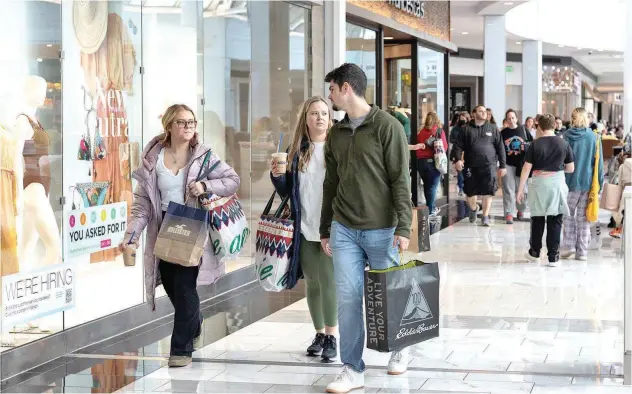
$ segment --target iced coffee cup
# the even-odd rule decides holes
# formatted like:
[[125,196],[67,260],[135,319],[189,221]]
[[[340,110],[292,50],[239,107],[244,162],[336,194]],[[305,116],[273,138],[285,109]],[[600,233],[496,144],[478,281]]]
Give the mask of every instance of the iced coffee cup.
[[136,249],[135,245],[131,244],[129,245],[125,245],[125,248],[123,254],[124,265],[127,266],[135,266],[136,254]]
[[287,172],[287,168],[288,154],[284,152],[277,152],[272,154],[272,158],[275,163],[276,163],[278,172],[283,173]]

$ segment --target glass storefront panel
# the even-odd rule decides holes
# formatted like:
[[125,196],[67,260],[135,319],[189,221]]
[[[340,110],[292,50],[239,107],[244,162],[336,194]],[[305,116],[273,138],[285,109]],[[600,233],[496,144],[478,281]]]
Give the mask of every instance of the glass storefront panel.
[[377,32],[373,30],[369,29],[346,22],[346,62],[354,63],[361,67],[367,76],[367,89],[365,97],[369,104],[376,104],[377,86],[376,66],[377,60]]
[[[418,58],[418,77],[417,96],[418,104],[417,119],[420,130],[423,126],[427,115],[431,112],[436,112],[444,125],[449,121],[445,117],[444,104],[446,97],[444,79],[445,61],[444,53],[418,46],[417,50]],[[436,194],[437,199],[448,196],[449,190],[448,181],[440,182]]]
[[[240,198],[253,230],[273,188],[267,174],[270,153],[287,147],[300,104],[311,95],[313,81],[311,49],[312,16],[310,8],[282,2],[250,1],[117,1],[82,2],[70,1],[14,1],[0,2],[0,14],[10,16],[0,32],[0,49],[13,55],[0,60],[0,197],[2,242],[1,267],[3,294],[10,294],[13,299],[3,296],[1,328],[3,351],[145,302],[142,256],[144,252],[142,239],[135,266],[125,266],[115,247],[120,243],[137,184],[130,173],[142,164],[141,154],[145,144],[162,132],[161,115],[170,104],[183,103],[195,109],[202,141],[238,171],[241,178]],[[252,264],[254,234],[239,259],[226,263],[226,273]],[[56,282],[49,292],[51,302],[44,302],[28,286],[35,280],[51,282],[53,276]],[[157,288],[157,298],[165,292]]]
[[[140,68],[143,51],[143,33],[141,26],[151,24],[141,20],[141,6],[128,6],[118,0],[87,5],[81,2],[62,2],[62,15],[64,20],[76,18],[76,23],[62,25],[63,41],[64,153],[63,157],[64,175],[63,189],[66,200],[64,208],[64,262],[73,265],[76,271],[76,302],[74,308],[66,312],[64,328],[69,328],[139,304],[143,302],[143,268],[139,257],[135,266],[126,267],[116,247],[121,240],[134,196],[133,191],[136,182],[132,180],[131,173],[139,164],[139,157],[143,144],[143,111],[148,112],[143,106],[144,89],[152,84],[143,84]],[[93,21],[85,15],[92,11],[96,17]],[[91,24],[95,19],[103,22],[97,26]],[[120,290],[113,292],[113,286]]]
[[[2,351],[63,330],[63,309],[73,301],[75,296],[72,292],[73,272],[66,272],[62,259],[62,208],[60,201],[62,190],[62,71],[59,57],[62,39],[61,19],[62,5],[45,1],[2,1],[0,5],[0,14],[5,16],[0,36],[0,50],[4,55],[0,61],[0,272],[2,276],[2,301],[1,305]],[[56,280],[69,283],[68,287]]]
[[444,77],[444,53],[438,52],[419,46],[418,51],[418,76],[419,80],[418,93],[419,107],[418,119],[419,125],[423,125],[425,118],[429,112],[436,112],[443,123],[444,119],[444,102],[445,98]]

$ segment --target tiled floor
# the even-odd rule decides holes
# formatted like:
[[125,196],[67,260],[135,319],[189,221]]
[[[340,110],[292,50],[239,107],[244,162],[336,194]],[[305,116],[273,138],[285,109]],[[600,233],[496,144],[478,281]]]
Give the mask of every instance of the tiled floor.
[[[632,388],[623,387],[619,373],[623,355],[622,332],[622,261],[617,253],[619,242],[608,242],[601,250],[591,252],[587,262],[566,261],[556,268],[525,262],[522,257],[528,241],[529,223],[521,221],[509,227],[499,220],[489,229],[463,221],[431,236],[432,251],[421,256],[426,261],[439,261],[441,277],[441,337],[414,346],[408,373],[397,377],[387,376],[384,368],[390,355],[366,350],[364,359],[368,366],[365,392],[388,392],[567,393],[632,393]],[[340,364],[323,364],[303,353],[314,335],[305,300],[301,300],[268,317],[207,346],[195,355],[196,361],[192,366],[178,370],[162,368],[123,388],[124,392],[233,392],[304,393],[321,392],[337,372]],[[495,201],[494,213],[500,217],[499,204]]]
[[[389,355],[366,350],[364,359],[368,368],[363,392],[400,393],[632,393],[632,388],[622,386],[621,367],[623,355],[623,268],[619,250],[620,242],[607,239],[601,250],[590,252],[588,262],[566,261],[556,268],[525,262],[523,258],[529,235],[529,222],[518,222],[510,227],[498,218],[492,227],[487,229],[463,220],[431,236],[432,251],[422,255],[422,260],[439,262],[441,278],[441,336],[413,347],[408,373],[396,377],[385,375]],[[53,373],[34,375],[27,385],[14,388],[8,392],[92,392],[253,393],[321,393],[340,368],[340,363],[325,364],[304,354],[314,335],[305,300],[292,296],[290,305],[268,316],[257,309],[266,307],[263,298],[233,309],[229,312],[214,312],[206,321],[204,339],[207,346],[195,353],[193,365],[182,369],[167,369],[164,360],[168,352],[169,336],[140,349],[121,342],[103,350],[104,359],[87,368],[78,362],[97,355],[75,355],[78,365],[65,364],[65,378],[52,381]],[[465,216],[466,211],[461,200],[438,228]],[[495,201],[493,214],[500,218],[502,202]]]

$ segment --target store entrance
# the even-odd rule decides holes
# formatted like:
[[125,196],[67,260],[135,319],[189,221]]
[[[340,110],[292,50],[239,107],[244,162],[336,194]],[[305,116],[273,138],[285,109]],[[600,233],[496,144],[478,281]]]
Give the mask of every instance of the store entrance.
[[[385,40],[384,51],[382,103],[385,109],[398,118],[403,125],[407,135],[409,144],[413,145],[417,143],[417,133],[418,127],[417,106],[414,95],[417,78],[412,55],[416,46],[416,41],[397,41]],[[412,187],[412,200],[414,205],[418,205],[420,195],[423,199],[423,189],[420,185],[416,168],[416,155],[412,150],[410,166],[412,184],[419,187]]]

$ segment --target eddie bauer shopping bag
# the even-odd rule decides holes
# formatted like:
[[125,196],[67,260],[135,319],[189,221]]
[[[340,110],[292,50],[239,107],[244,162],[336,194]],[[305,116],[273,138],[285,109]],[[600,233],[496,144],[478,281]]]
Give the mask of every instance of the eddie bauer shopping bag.
[[284,198],[274,215],[269,215],[277,192],[274,192],[271,197],[266,206],[259,222],[256,237],[255,266],[257,277],[262,288],[266,291],[275,292],[279,292],[286,289],[287,285],[288,275],[292,262],[292,252],[291,248],[293,243],[294,221],[289,219],[282,218],[284,210],[289,200],[289,195]]
[[381,352],[392,352],[439,336],[440,317],[439,304],[439,293],[440,277],[437,263],[426,263],[417,260],[413,260],[404,265],[384,270],[370,270],[365,273],[365,301],[367,340],[367,348]]
[[[209,214],[206,210],[177,203],[170,202],[168,208],[161,225],[154,249],[154,255],[164,261],[188,267],[199,266],[209,237]],[[203,170],[207,165],[212,153],[208,150],[196,179],[201,179]]]

